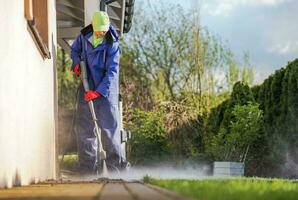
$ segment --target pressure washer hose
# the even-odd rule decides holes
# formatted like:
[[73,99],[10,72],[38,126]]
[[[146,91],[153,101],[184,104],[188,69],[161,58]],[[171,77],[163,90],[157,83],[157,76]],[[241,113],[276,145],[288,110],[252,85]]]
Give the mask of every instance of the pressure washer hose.
[[[98,125],[97,120],[98,120],[95,111],[93,102],[92,100],[88,102],[88,104],[92,117],[92,119],[94,123],[94,131],[96,135],[99,151],[99,159],[101,160],[105,160],[106,158],[106,153],[103,148],[102,140],[101,135],[101,131]],[[83,85],[85,92],[87,92],[90,90],[88,81],[87,72],[86,66],[84,61],[81,61],[80,65],[81,67],[81,77]],[[98,163],[98,158],[97,161]]]

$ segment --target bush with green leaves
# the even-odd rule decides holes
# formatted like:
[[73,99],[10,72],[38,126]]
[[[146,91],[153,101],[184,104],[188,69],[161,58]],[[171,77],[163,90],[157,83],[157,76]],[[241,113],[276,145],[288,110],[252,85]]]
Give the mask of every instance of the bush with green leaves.
[[262,134],[263,122],[263,111],[259,109],[259,104],[255,103],[249,103],[246,105],[235,105],[232,111],[232,115],[233,119],[230,123],[228,128],[221,128],[218,133],[213,139],[212,148],[212,152],[214,156],[217,160],[238,161],[243,161],[248,153],[251,145],[260,138]]
[[130,129],[132,133],[132,138],[129,144],[130,148],[129,147],[130,162],[140,165],[147,164],[152,164],[165,158],[167,158],[170,152],[164,123],[164,116],[162,112],[152,111],[153,112],[148,112],[137,109],[135,109],[133,113],[132,120],[130,124]]

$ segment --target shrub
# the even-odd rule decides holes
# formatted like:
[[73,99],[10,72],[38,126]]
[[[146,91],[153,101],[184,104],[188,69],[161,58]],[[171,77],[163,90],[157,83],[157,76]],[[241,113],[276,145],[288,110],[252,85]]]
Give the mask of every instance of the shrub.
[[153,112],[155,111],[148,112],[142,111],[136,108],[133,113],[132,119],[130,125],[130,129],[132,133],[132,138],[129,144],[130,148],[129,150],[130,160],[133,164],[140,164],[138,165],[156,163],[154,162],[159,161],[169,155],[169,148],[167,140],[166,130],[164,124],[164,116],[162,112]]
[[220,129],[218,134],[214,137],[212,145],[212,149],[214,157],[219,160],[240,161],[244,160],[250,148],[254,141],[258,140],[261,136],[263,125],[263,112],[259,108],[259,104],[254,103],[250,103],[246,105],[237,105],[233,108],[232,112],[233,120],[231,120],[228,129],[224,128]]

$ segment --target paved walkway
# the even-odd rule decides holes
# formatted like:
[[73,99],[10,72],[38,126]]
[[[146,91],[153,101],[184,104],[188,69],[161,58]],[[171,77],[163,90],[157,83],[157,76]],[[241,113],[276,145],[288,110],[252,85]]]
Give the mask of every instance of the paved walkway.
[[10,189],[6,189],[0,190],[0,200],[4,199],[31,200],[35,200],[39,199],[46,200],[165,200],[176,199],[178,200],[187,199],[169,191],[157,187],[145,185],[141,183],[135,182],[113,181],[99,181],[97,182],[89,182],[81,183],[83,182],[73,183],[64,183],[56,184],[58,183],[48,184],[41,184],[22,187],[17,187]]

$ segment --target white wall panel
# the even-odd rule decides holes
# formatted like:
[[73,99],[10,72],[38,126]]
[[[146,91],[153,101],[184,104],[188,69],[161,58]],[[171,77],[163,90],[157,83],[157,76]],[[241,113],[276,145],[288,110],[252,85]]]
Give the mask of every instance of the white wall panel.
[[55,178],[55,136],[54,107],[55,103],[54,96],[54,72],[53,68],[55,63],[52,49],[56,49],[56,21],[55,0],[48,0],[49,26],[49,48],[52,55],[52,59],[43,59],[34,42],[32,37],[27,29],[27,24],[24,14],[24,0],[1,0],[0,5],[0,17],[1,21],[0,42],[0,187],[12,187],[17,175],[21,185],[26,185],[35,182]]

